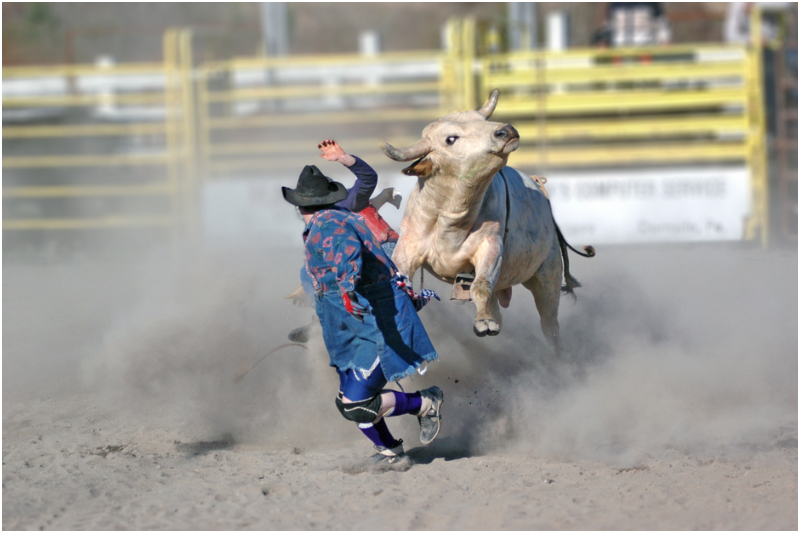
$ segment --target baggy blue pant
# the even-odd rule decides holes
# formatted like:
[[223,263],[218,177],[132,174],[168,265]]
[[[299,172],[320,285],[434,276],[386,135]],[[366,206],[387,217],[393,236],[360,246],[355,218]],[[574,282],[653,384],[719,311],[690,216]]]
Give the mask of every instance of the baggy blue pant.
[[330,364],[341,371],[356,370],[364,378],[369,377],[379,364],[387,381],[395,381],[412,374],[423,364],[437,359],[438,355],[434,349],[410,297],[392,281],[384,281],[355,288],[359,303],[370,311],[360,322],[345,309],[339,291],[335,289],[317,294],[315,298],[317,312],[323,332],[323,338],[330,357]]

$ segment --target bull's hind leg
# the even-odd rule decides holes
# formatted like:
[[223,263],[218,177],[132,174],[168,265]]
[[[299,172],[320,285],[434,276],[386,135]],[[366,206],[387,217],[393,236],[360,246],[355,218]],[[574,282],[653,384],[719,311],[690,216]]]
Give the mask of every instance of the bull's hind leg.
[[561,292],[562,265],[558,247],[554,246],[545,261],[532,278],[522,284],[523,286],[532,292],[539,315],[542,329],[545,337],[554,347],[558,353],[560,349],[559,334],[558,310]]

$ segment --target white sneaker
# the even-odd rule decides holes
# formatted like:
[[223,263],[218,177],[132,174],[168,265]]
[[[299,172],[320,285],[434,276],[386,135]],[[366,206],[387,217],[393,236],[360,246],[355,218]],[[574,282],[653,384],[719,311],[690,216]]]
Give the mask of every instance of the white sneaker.
[[443,391],[435,386],[420,392],[423,402],[419,415],[420,433],[420,440],[423,445],[426,445],[433,441],[439,433],[441,425],[441,417],[440,410],[443,403]]

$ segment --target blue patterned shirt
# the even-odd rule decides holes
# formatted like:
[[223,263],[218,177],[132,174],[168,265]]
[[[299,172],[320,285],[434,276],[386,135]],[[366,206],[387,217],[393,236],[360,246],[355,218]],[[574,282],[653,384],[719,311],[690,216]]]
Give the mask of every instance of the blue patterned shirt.
[[318,211],[309,222],[303,234],[305,245],[305,257],[306,267],[316,290],[328,291],[337,290],[341,293],[356,290],[357,285],[366,285],[392,279],[395,273],[391,260],[385,254],[377,240],[360,217],[340,208],[335,207]]

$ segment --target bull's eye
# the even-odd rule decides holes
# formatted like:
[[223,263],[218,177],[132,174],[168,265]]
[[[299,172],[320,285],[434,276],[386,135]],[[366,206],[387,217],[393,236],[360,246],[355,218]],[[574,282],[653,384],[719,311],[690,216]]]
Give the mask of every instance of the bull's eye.
[[453,135],[446,137],[446,143],[448,146],[452,146],[456,141],[459,137],[454,135]]

